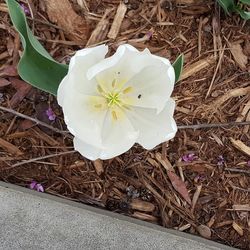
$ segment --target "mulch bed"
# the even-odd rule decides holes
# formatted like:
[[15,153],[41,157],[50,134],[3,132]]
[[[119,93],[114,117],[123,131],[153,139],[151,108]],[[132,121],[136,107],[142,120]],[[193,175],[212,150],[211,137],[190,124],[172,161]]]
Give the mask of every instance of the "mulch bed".
[[[173,95],[177,104],[175,116],[178,125],[222,123],[232,122],[231,126],[199,127],[195,129],[185,127],[179,130],[174,139],[150,151],[136,145],[126,153],[111,160],[91,162],[74,151],[71,136],[67,133],[61,132],[66,129],[61,110],[54,97],[31,87],[19,79],[15,69],[22,49],[19,38],[10,21],[4,1],[0,0],[0,106],[10,110],[0,110],[0,180],[27,187],[33,180],[42,184],[46,192],[72,200],[92,205],[171,228],[193,234],[197,234],[224,244],[242,249],[250,249],[250,140],[249,125],[239,125],[234,122],[250,121],[250,41],[250,26],[236,15],[231,17],[225,15],[213,1],[185,0],[162,1],[158,0],[126,0],[121,8],[119,0],[71,0],[73,9],[66,11],[79,17],[83,25],[79,36],[66,25],[53,10],[48,11],[48,1],[29,0],[30,6],[29,24],[35,34],[54,58],[61,62],[68,62],[74,51],[87,45],[95,45],[104,42],[110,45],[113,51],[122,43],[129,43],[140,49],[149,48],[151,52],[169,58],[173,62],[180,53],[185,53],[185,66],[181,81],[177,84]],[[49,120],[46,111],[50,106],[57,116],[54,121]],[[122,22],[117,31],[110,32],[114,18],[117,23]],[[46,123],[47,127],[35,123],[30,118]],[[126,10],[125,16],[119,15],[122,8]],[[186,188],[190,196],[184,196]],[[169,172],[174,167],[175,174]],[[19,113],[26,115],[25,120]]]

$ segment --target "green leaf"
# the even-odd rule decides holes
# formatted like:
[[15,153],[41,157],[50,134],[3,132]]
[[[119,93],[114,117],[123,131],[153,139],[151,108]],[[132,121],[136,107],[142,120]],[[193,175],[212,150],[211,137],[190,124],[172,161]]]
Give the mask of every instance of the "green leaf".
[[235,10],[236,6],[235,2],[233,1],[235,0],[217,0],[220,5],[229,16],[231,12]]
[[180,55],[179,55],[177,59],[175,61],[172,66],[173,66],[175,73],[175,83],[177,83],[181,75],[183,67],[184,61],[184,55],[182,54]]
[[32,33],[27,23],[26,17],[19,4],[19,3],[14,0],[5,0],[8,6],[9,12],[13,25],[16,29],[19,32],[24,50],[21,58],[18,65],[18,72],[21,78],[32,85],[40,89],[50,93],[56,95],[58,87],[60,83],[63,78],[67,73],[68,69],[67,65],[56,62],[43,47]]
[[240,0],[241,3],[245,4],[250,5],[250,0]]
[[241,18],[242,18],[246,20],[250,20],[250,12],[245,11],[239,8],[236,8],[235,10],[239,15],[240,13]]

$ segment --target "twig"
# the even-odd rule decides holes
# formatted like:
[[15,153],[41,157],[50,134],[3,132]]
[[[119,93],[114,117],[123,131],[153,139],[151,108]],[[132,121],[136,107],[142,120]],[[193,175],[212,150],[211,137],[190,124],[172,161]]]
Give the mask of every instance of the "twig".
[[31,117],[18,112],[12,109],[6,108],[2,106],[0,106],[0,110],[2,110],[13,114],[17,116],[31,121],[37,124],[47,128],[57,133],[59,133],[71,138],[72,138],[72,136],[68,134],[70,133],[67,131],[63,131],[47,124],[47,123],[41,121],[35,118],[33,118]]
[[244,173],[250,175],[250,171],[242,169],[230,168],[225,168],[225,170],[233,172]]
[[17,163],[13,165],[12,165],[11,169],[12,168],[26,164],[42,160],[54,157],[70,154],[77,152],[78,151],[73,150],[71,151],[70,151],[58,153],[53,154],[39,157],[31,159]]
[[[201,124],[181,125],[177,125],[178,129],[198,129],[215,128],[226,127],[239,126],[250,125],[250,121],[246,121],[242,122],[237,122],[217,123],[213,123]],[[2,106],[0,106],[0,110],[2,110],[13,114],[19,117],[32,121],[37,124],[45,127],[57,133],[59,133],[64,135],[67,137],[72,138],[72,136],[68,134],[71,132],[61,130],[47,124],[35,118],[33,118],[31,117],[18,112],[12,109],[6,108]]]
[[212,89],[216,76],[221,65],[223,56],[224,56],[224,52],[226,45],[224,45],[223,50],[222,50],[220,55],[219,58],[216,68],[214,72],[214,74],[209,87],[208,91],[207,91],[205,99],[208,97]]
[[35,22],[44,24],[63,31],[65,30],[61,27],[53,24],[52,24],[47,21],[45,21],[38,19],[30,17],[27,17],[27,19],[32,21]]
[[235,126],[239,126],[250,125],[250,121],[246,121],[244,122],[235,122],[219,123],[211,123],[205,124],[189,125],[177,125],[178,129],[198,129],[213,128],[228,127]]

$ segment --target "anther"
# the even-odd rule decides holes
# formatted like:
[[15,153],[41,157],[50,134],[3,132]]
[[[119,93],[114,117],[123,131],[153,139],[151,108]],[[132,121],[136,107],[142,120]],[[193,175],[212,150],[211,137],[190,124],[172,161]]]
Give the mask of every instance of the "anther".
[[102,106],[102,104],[97,104],[93,106],[96,108],[101,108]]
[[122,94],[127,94],[132,91],[132,87],[130,87],[132,86],[128,87],[122,91],[124,93]]
[[119,119],[117,117],[117,115],[115,111],[112,111],[112,116],[114,120],[115,120]]
[[104,92],[101,86],[99,85],[97,85],[97,89],[99,93],[103,93]]
[[115,78],[112,82],[112,86],[114,89],[116,81],[116,80]]

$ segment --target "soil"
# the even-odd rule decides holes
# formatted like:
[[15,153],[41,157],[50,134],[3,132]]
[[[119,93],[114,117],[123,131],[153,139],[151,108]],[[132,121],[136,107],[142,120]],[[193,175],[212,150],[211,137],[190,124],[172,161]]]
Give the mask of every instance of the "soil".
[[[66,130],[62,112],[54,97],[25,84],[16,73],[16,68],[22,49],[19,38],[10,21],[5,2],[0,0],[0,106],[9,110],[0,109],[0,180],[26,187],[33,181],[41,184],[47,193],[106,209],[170,228],[201,236],[231,246],[242,249],[250,249],[250,140],[249,125],[243,125],[235,122],[250,121],[250,43],[250,24],[236,15],[226,16],[215,1],[183,0],[125,0],[126,16],[118,16],[122,22],[117,34],[109,34],[120,0],[71,0],[72,10],[86,26],[84,35],[80,37],[70,33],[70,27],[60,27],[66,23],[47,15],[46,1],[30,1],[28,18],[30,26],[37,37],[56,60],[67,63],[75,51],[88,45],[108,43],[113,52],[121,43],[128,43],[140,49],[149,48],[152,53],[169,58],[172,63],[181,52],[185,54],[185,63],[181,81],[177,82],[173,95],[177,105],[174,117],[180,128],[174,139],[157,147],[153,151],[148,151],[137,145],[124,154],[111,160],[91,162],[74,151],[71,135],[62,131]],[[45,113],[50,106],[57,116],[52,122]],[[206,125],[195,128],[189,128],[185,125],[217,123],[213,126]],[[47,127],[41,125],[39,121],[46,123]],[[230,125],[218,126],[230,122]],[[29,118],[36,118],[36,123]],[[27,116],[21,118],[19,113]]]

